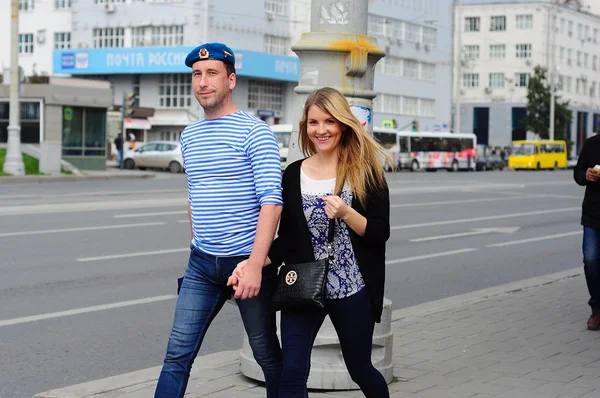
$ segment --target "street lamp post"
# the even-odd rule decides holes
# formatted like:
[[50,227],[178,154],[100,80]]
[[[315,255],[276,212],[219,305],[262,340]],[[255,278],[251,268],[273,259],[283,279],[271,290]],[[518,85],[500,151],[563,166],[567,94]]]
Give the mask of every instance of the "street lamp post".
[[11,7],[11,54],[10,77],[9,123],[8,130],[7,151],[3,167],[3,172],[8,174],[17,175],[24,175],[25,173],[20,146],[20,130],[19,81],[18,54],[18,23],[19,17],[18,0],[12,0]]
[[548,25],[549,33],[551,36],[550,52],[549,67],[550,89],[550,110],[549,133],[549,139],[554,141],[555,129],[555,83],[554,85],[555,77],[555,39],[556,27],[552,24],[553,20],[554,8],[555,6],[552,0],[549,2],[548,19]]

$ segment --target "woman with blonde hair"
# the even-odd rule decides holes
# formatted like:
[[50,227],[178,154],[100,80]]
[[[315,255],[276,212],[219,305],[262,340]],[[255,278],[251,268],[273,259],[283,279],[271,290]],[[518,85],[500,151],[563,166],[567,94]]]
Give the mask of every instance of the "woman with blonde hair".
[[[389,213],[389,193],[381,161],[386,155],[382,147],[367,133],[352,112],[345,97],[337,90],[326,87],[313,92],[306,101],[299,127],[299,144],[306,158],[288,165],[283,176],[283,209],[277,238],[273,243],[266,262],[276,265],[306,263],[327,258],[329,220],[334,219],[333,259],[330,263],[327,279],[327,301],[324,309],[282,310],[281,315],[281,335],[284,366],[280,387],[279,398],[308,397],[307,386],[312,346],[326,315],[329,315],[337,333],[345,362],[351,378],[368,398],[389,398],[387,383],[379,371],[372,365],[371,358],[374,324],[381,321],[384,291],[386,242],[390,236]],[[232,277],[231,283],[235,286],[237,278],[243,277],[242,264]]]

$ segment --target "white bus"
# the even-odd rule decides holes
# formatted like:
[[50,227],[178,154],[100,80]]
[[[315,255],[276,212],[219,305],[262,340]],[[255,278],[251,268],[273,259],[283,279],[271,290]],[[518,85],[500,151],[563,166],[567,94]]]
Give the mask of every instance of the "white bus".
[[434,171],[438,169],[445,169],[449,171],[468,170],[475,170],[475,159],[477,144],[476,136],[472,134],[455,134],[447,132],[424,132],[398,131],[390,128],[374,127],[373,136],[388,152],[393,160],[393,165],[386,165],[386,170],[402,170],[407,169],[413,171],[424,169],[430,171]]

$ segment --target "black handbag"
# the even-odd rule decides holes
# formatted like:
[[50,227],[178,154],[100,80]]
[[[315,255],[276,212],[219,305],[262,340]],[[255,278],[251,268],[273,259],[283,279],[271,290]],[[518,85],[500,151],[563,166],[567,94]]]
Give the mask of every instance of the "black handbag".
[[277,284],[272,303],[272,306],[275,311],[292,309],[325,308],[327,289],[327,277],[329,268],[329,264],[333,259],[333,243],[335,219],[331,219],[329,223],[327,249],[328,255],[327,259],[312,262],[296,264],[287,264],[280,267],[278,275]]

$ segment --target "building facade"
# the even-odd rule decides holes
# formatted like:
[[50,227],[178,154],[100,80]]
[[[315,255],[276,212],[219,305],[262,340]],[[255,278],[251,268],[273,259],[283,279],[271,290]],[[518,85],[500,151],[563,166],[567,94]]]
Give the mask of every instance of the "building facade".
[[537,65],[554,72],[554,79],[561,100],[569,100],[572,113],[572,122],[564,132],[555,132],[571,139],[577,152],[585,139],[599,130],[600,116],[600,17],[589,12],[587,7],[579,9],[547,1],[500,0],[490,1],[463,0],[455,15],[455,65],[453,78],[456,83],[453,91],[454,99],[460,103],[460,132],[475,132],[480,144],[495,146],[509,146],[511,141],[530,137],[523,123],[523,119],[526,115],[526,99],[528,82]]
[[[59,0],[47,1],[21,0],[20,29],[22,38],[19,61],[27,76],[34,74],[67,75],[108,81],[113,89],[113,104],[120,107],[125,93],[135,93],[138,107],[153,110],[144,125],[144,131],[136,130],[137,139],[176,139],[183,127],[202,116],[202,110],[193,97],[189,69],[182,64],[186,53],[203,41],[222,41],[234,49],[238,63],[238,84],[234,94],[234,101],[238,107],[259,116],[269,123],[294,123],[292,108],[296,106],[294,88],[297,84],[300,71],[299,61],[291,49],[303,33],[310,30],[311,0],[236,0],[228,3],[211,0]],[[416,121],[421,130],[449,130],[451,114],[451,80],[452,0],[375,0],[369,2],[369,35],[376,37],[388,55],[377,65],[374,87],[379,94],[374,103],[374,124],[379,125],[391,120],[397,128],[409,128]],[[0,63],[9,66],[8,40],[0,41]],[[336,5],[336,0],[322,2],[326,10]],[[0,37],[9,37],[9,25],[3,25],[4,34]]]

